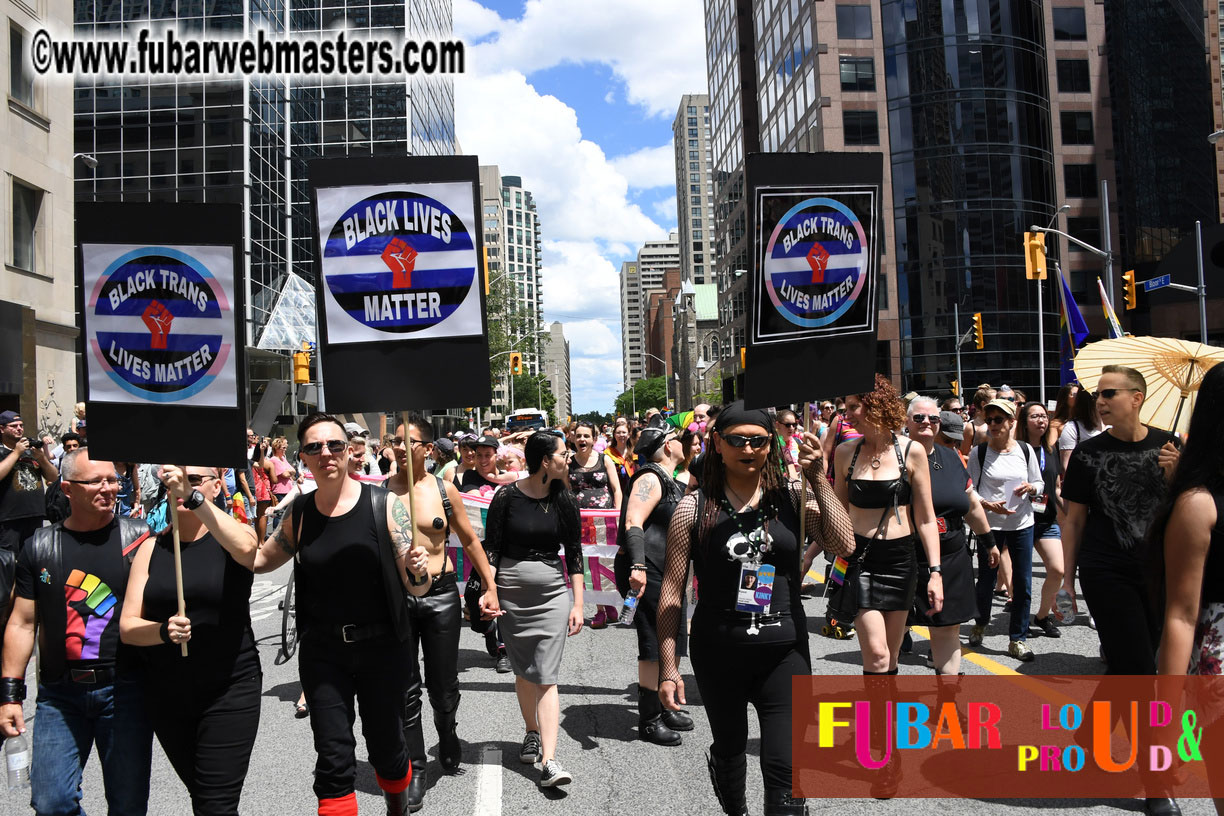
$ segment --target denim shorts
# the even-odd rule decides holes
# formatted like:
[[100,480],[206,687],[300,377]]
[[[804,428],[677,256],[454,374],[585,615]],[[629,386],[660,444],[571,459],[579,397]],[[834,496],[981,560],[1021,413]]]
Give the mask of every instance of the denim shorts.
[[1036,521],[1034,525],[1034,541],[1038,541],[1042,539],[1050,539],[1061,540],[1061,530],[1059,524],[1055,521],[1046,522]]

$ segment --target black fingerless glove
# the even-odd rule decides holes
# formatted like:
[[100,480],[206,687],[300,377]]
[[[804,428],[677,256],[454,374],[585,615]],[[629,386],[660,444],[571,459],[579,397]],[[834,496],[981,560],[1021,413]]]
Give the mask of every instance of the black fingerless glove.
[[626,534],[626,546],[628,553],[630,564],[645,564],[645,533],[643,528],[634,526],[627,529]]

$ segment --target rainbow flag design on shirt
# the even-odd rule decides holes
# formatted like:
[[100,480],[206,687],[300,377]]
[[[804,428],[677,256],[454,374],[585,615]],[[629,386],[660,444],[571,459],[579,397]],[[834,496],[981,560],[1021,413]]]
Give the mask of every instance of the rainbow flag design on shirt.
[[68,660],[93,660],[99,657],[101,638],[112,617],[117,601],[109,587],[97,577],[77,569],[72,571],[65,583],[66,611],[65,655]]

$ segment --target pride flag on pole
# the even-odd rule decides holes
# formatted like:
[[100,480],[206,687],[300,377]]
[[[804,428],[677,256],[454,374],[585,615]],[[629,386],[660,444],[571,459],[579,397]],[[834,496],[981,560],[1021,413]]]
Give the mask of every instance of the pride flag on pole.
[[1117,339],[1123,337],[1124,333],[1117,316],[1111,305],[1104,286],[1098,276],[1097,280],[1102,302],[1103,309],[1109,328],[1109,339]]
[[1057,267],[1057,274],[1059,282],[1060,318],[1060,337],[1059,352],[1061,385],[1078,382],[1073,367],[1075,354],[1079,346],[1087,337],[1089,333],[1085,320],[1075,301],[1067,280],[1061,269]]

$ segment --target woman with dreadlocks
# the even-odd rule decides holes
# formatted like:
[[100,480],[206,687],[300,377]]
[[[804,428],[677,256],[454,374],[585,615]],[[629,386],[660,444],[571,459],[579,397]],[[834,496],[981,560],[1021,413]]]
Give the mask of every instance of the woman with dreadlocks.
[[819,439],[807,432],[800,446],[800,461],[809,485],[802,502],[806,528],[813,541],[805,550],[799,539],[799,492],[783,479],[780,449],[767,411],[747,410],[739,400],[719,413],[706,456],[700,489],[680,501],[669,525],[664,579],[659,606],[660,697],[666,709],[676,711],[685,701],[684,684],[678,669],[676,651],[681,596],[691,557],[701,590],[690,633],[690,657],[714,738],[708,757],[712,782],[725,814],[746,814],[745,782],[748,702],[756,708],[761,730],[760,752],[767,816],[807,813],[804,801],[792,799],[791,677],[811,673],[806,621],[800,598],[800,581],[819,548],[845,556],[854,550],[851,521],[825,478]]

